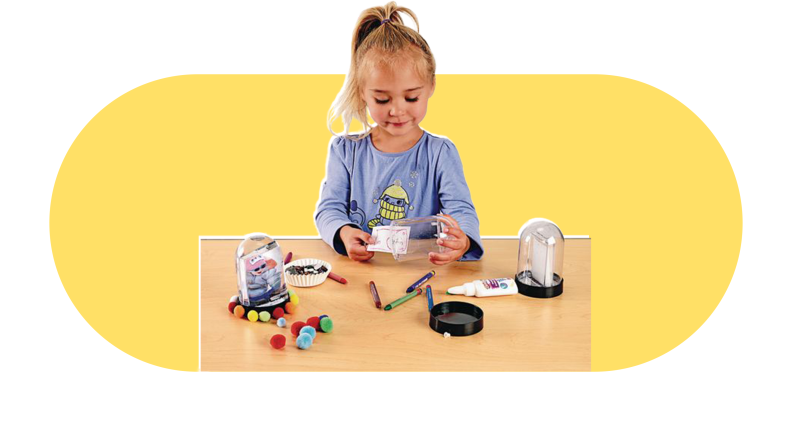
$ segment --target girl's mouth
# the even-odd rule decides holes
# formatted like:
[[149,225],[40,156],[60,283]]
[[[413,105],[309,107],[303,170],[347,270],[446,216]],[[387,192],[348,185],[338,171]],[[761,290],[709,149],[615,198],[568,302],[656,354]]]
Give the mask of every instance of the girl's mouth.
[[395,127],[402,127],[408,123],[406,122],[400,122],[398,123],[392,122],[389,124]]

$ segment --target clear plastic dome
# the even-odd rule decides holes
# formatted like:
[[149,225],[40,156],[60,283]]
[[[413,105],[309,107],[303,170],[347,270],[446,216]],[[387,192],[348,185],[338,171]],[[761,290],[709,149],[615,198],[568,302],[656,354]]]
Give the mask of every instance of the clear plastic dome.
[[391,224],[391,248],[394,258],[398,261],[404,261],[420,259],[427,259],[430,252],[444,253],[445,248],[437,243],[438,238],[453,238],[444,233],[445,226],[452,227],[451,221],[441,215],[394,220]]
[[278,243],[267,235],[262,233],[253,233],[245,236],[237,249],[236,256],[236,267],[239,295],[239,303],[244,306],[263,307],[270,307],[280,305],[288,300],[288,292],[284,278],[284,273],[282,252]]
[[536,218],[528,221],[520,230],[517,272],[515,279],[520,293],[533,297],[554,297],[561,294],[563,290],[563,271],[564,237],[560,229],[551,220]]

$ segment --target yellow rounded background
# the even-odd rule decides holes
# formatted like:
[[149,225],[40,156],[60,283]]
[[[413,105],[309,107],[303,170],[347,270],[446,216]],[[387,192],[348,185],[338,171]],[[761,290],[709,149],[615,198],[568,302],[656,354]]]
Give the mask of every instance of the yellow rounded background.
[[[595,75],[441,75],[423,128],[450,137],[459,149],[484,235],[515,235],[523,223],[534,216],[552,219],[567,234],[589,234],[592,239],[592,370],[613,370],[641,364],[668,352],[694,333],[714,310],[729,285],[739,255],[742,226],[741,206],[737,183],[727,157],[711,132],[688,108],[660,90],[630,79]],[[327,109],[344,81],[341,75],[194,75],[161,79],[128,92],[99,112],[80,133],[63,161],[53,191],[50,220],[51,242],[56,266],[67,293],[87,322],[108,341],[136,358],[163,367],[181,370],[198,370],[198,237],[202,235],[239,235],[258,231],[281,235],[317,235],[312,217],[324,171],[329,134],[325,122]]]

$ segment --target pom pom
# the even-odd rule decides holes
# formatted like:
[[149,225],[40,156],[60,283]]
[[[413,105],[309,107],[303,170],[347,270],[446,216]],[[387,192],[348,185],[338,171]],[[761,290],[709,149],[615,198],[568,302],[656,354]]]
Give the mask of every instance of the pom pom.
[[303,349],[307,349],[311,347],[313,340],[313,339],[309,334],[305,333],[303,333],[297,338],[296,343],[298,348]]
[[278,319],[282,318],[284,316],[284,312],[283,308],[279,307],[278,307],[272,312],[272,316]]
[[319,317],[311,317],[307,319],[306,324],[314,328],[315,330],[319,329],[319,324],[320,320]]
[[329,317],[325,317],[320,320],[320,330],[323,332],[328,333],[332,332],[333,328],[333,322]]
[[247,314],[247,318],[252,322],[254,322],[258,321],[258,313],[254,310],[250,310]]
[[234,312],[235,307],[237,307],[237,303],[235,302],[231,302],[228,304],[228,308],[229,312],[233,314]]
[[324,318],[328,317],[328,315],[323,315],[319,316],[319,318],[320,320]]
[[239,305],[235,307],[233,311],[236,316],[240,318],[242,318],[244,317],[246,313],[244,307],[243,307],[240,305]]
[[268,322],[271,318],[271,316],[269,312],[265,311],[261,311],[259,314],[259,320],[263,322]]
[[290,301],[296,305],[299,305],[299,298],[297,294],[290,290],[289,291]]
[[280,334],[275,334],[277,335],[272,336],[270,340],[270,344],[273,348],[277,349],[281,349],[285,346],[286,342],[286,339],[284,335]]
[[293,302],[289,302],[285,304],[285,311],[290,314],[294,314],[296,311],[296,307],[297,307]]
[[306,333],[310,335],[312,339],[315,339],[317,333],[315,328],[309,325],[303,326],[300,330],[299,334],[301,335]]
[[282,317],[277,320],[277,326],[280,327],[286,327],[286,322],[285,318]]
[[293,323],[291,327],[291,331],[294,336],[298,336],[299,332],[300,334],[300,329],[306,325],[303,321],[298,321]]

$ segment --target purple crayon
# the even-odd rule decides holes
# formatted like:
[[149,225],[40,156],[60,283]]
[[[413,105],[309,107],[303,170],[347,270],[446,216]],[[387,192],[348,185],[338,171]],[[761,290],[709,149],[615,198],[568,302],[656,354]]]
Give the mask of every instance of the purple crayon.
[[410,293],[421,286],[422,285],[427,281],[436,275],[436,272],[433,270],[421,278],[416,282],[414,284],[407,288],[406,293]]
[[379,296],[374,282],[370,280],[370,289],[375,305],[377,308],[381,308],[381,301]]

